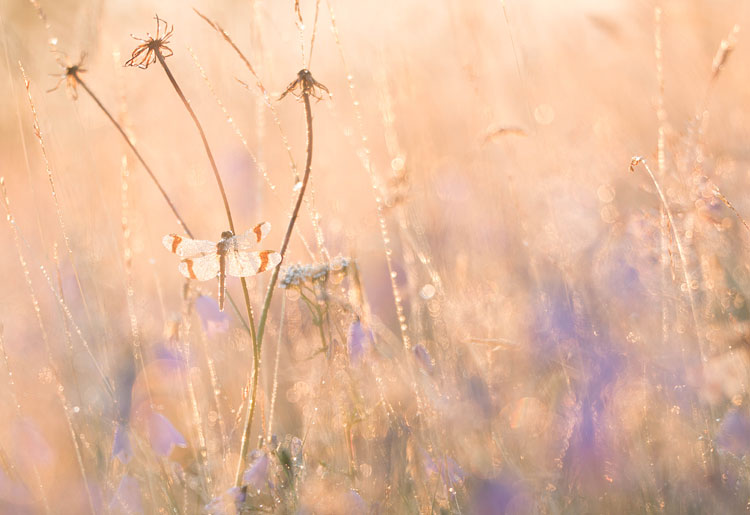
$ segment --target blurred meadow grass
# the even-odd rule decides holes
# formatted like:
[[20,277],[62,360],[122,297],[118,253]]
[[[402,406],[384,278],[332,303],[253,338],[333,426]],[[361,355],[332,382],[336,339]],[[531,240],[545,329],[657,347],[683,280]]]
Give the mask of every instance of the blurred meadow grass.
[[[650,2],[364,1],[327,0],[155,2],[6,0],[0,4],[0,172],[6,221],[0,224],[0,385],[0,513],[735,513],[750,507],[749,331],[748,204],[750,107],[746,3],[707,0]],[[220,193],[199,136],[158,62],[144,69],[123,66],[146,33],[155,34],[154,13],[174,26],[166,62],[205,130],[239,234],[265,220],[274,228],[258,249],[280,250],[298,193],[306,193],[271,299],[262,345],[255,335],[273,272],[247,278],[253,321],[249,322],[239,279],[226,281],[234,304],[219,312],[214,281],[185,281],[161,240],[168,233],[186,234],[138,158],[86,89],[61,75],[85,53],[80,78],[127,134],[196,238],[217,241],[228,225]],[[311,101],[314,142],[310,183],[300,189],[308,153],[305,102],[280,96],[304,67],[332,93]],[[252,72],[221,34],[192,8],[225,30],[250,64]],[[240,445],[252,404],[247,449]]]

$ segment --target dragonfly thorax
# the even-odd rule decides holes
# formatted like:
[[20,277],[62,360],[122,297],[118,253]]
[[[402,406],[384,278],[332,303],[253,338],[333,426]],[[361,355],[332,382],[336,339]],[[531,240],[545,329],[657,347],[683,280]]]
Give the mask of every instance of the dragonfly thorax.
[[221,239],[216,245],[217,250],[217,254],[221,255],[225,255],[228,251],[231,246],[230,242],[234,235],[231,231],[224,231],[221,235]]

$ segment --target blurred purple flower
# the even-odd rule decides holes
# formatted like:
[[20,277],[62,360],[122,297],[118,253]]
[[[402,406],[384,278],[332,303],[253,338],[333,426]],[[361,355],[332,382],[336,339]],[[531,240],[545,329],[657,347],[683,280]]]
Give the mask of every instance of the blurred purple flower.
[[128,432],[127,424],[121,423],[116,426],[114,435],[112,451],[112,456],[119,459],[121,463],[126,464],[130,461],[133,455],[132,449]]
[[635,307],[635,303],[645,300],[646,290],[641,280],[639,271],[629,263],[629,261],[622,255],[613,256],[606,264],[604,271],[606,284],[609,288],[609,293],[613,296],[621,299],[627,302],[630,306]]
[[360,320],[356,320],[350,325],[347,337],[347,347],[349,356],[350,364],[355,367],[361,365],[372,348],[373,344],[373,339],[372,332],[364,329]]
[[422,456],[423,465],[426,473],[429,476],[440,474],[444,484],[449,488],[458,483],[462,482],[465,477],[465,473],[455,460],[449,457],[438,459],[437,463],[425,449],[420,448],[420,452]]
[[224,492],[219,496],[212,499],[204,508],[207,515],[224,515],[237,514],[241,512],[241,508],[247,497],[245,487],[232,487]]
[[533,306],[534,314],[530,326],[532,358],[537,362],[538,366],[550,365],[558,356],[567,354],[575,344],[578,335],[577,326],[585,323],[576,311],[574,299],[569,288],[562,280],[550,279],[543,284],[537,294]]
[[199,296],[195,302],[195,308],[200,318],[203,330],[209,338],[219,334],[227,332],[229,328],[229,315],[225,312],[220,311],[217,301],[211,297],[205,296]]
[[157,455],[165,457],[169,456],[175,446],[184,448],[187,447],[186,441],[181,434],[164,415],[152,411],[148,417],[148,432],[150,444]]
[[[172,340],[165,340],[155,344],[152,348],[152,356],[149,362],[149,368],[159,368],[159,374],[175,374],[175,378],[179,377],[188,367],[188,363],[185,354],[176,341]],[[194,364],[196,358],[194,353],[190,353],[190,365]]]
[[445,457],[440,464],[441,470],[441,474],[446,485],[453,485],[462,482],[465,477],[465,473],[458,463],[453,459],[449,457]]
[[472,401],[477,411],[486,419],[490,418],[493,414],[493,410],[491,396],[486,382],[479,375],[472,375],[468,380],[465,386],[466,390],[466,398]]
[[169,341],[161,342],[155,344],[152,349],[153,355],[151,362],[166,362],[160,366],[177,369],[183,366],[184,362],[183,356],[173,343]]
[[434,363],[429,353],[425,347],[422,344],[418,344],[413,347],[413,352],[416,359],[419,364],[423,370],[429,374],[432,374],[434,370]]
[[600,420],[600,409],[594,406],[591,399],[585,398],[581,405],[579,417],[571,435],[568,448],[563,459],[563,469],[570,487],[582,490],[586,495],[601,491],[607,484],[612,482],[615,472],[613,468],[613,451],[609,442],[611,428]]
[[472,497],[472,513],[479,515],[498,515],[505,514],[506,507],[513,496],[514,492],[513,485],[509,482],[498,480],[482,480],[475,490]]
[[497,478],[480,480],[472,489],[471,502],[471,513],[477,515],[504,515],[533,513],[532,504],[527,493],[516,481],[506,476],[502,476]]
[[129,419],[132,402],[132,390],[136,377],[135,365],[132,359],[120,360],[115,379],[115,387],[117,399],[116,408],[117,421],[126,421]]
[[243,478],[243,484],[247,485],[248,489],[254,493],[259,491],[267,484],[268,480],[269,458],[266,452],[256,449],[250,454],[251,464],[244,473]]
[[571,356],[586,373],[575,386],[578,399],[588,399],[589,404],[597,413],[603,406],[603,393],[616,382],[626,363],[625,354],[617,343],[613,342],[606,329],[607,322],[601,320],[602,316],[596,303],[596,297],[592,301],[561,279],[551,277],[541,287],[536,304],[534,322],[531,329],[532,339],[531,351],[538,367],[549,366],[559,366],[559,356]]
[[747,414],[741,412],[736,410],[732,410],[725,415],[719,428],[716,440],[719,447],[724,450],[741,457],[750,454],[750,419]]
[[109,508],[112,513],[122,513],[133,514],[144,513],[140,488],[136,479],[132,476],[124,475],[121,480],[115,493],[110,503]]

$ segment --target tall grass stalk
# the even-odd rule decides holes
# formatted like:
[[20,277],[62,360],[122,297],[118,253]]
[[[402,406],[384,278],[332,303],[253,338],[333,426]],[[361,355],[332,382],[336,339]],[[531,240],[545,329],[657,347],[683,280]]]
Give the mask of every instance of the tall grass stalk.
[[696,335],[700,367],[702,369],[705,362],[705,356],[703,348],[703,339],[701,326],[698,317],[695,297],[693,291],[693,281],[688,266],[686,254],[680,239],[670,207],[659,183],[644,158],[636,156],[632,158],[630,165],[630,171],[634,172],[637,166],[641,164],[651,179],[656,189],[662,205],[666,213],[675,239],[675,243],[677,247],[690,306]]
[[[19,421],[24,419],[24,411],[19,398],[13,372],[8,354],[5,346],[5,342],[2,329],[0,332],[0,352],[2,355],[8,380],[8,391]],[[34,478],[45,513],[51,513],[49,501],[41,475],[39,468],[35,462],[32,462],[31,467]],[[3,466],[13,472],[15,471],[15,466],[7,460],[3,452],[2,458]]]
[[[73,446],[79,472],[84,483],[91,512],[95,513],[93,499],[90,487],[86,481],[87,475],[81,454],[81,450],[73,424],[68,403],[60,377],[59,371],[55,363],[48,333],[42,318],[39,300],[32,283],[28,265],[21,246],[22,238],[10,206],[10,202],[5,183],[4,177],[0,177],[0,189],[6,214],[6,219],[12,230],[18,258],[21,265],[44,345],[52,384],[62,408]],[[46,514],[51,513],[49,501],[43,487],[37,467],[33,464],[33,470],[39,481],[40,493]],[[91,353],[89,347],[84,343],[91,356],[95,366],[110,394],[114,398],[114,393],[106,377]],[[45,269],[40,267],[54,294],[54,288]],[[3,342],[3,353],[6,358],[6,366],[8,363]],[[17,409],[20,409],[20,404],[15,396]]]
[[71,247],[70,240],[56,189],[53,173],[47,152],[44,138],[31,91],[31,84],[20,60],[18,64],[22,75],[26,90],[28,102],[32,115],[34,132],[39,144],[48,180],[58,222],[63,238],[65,246],[72,268],[77,287],[82,299],[83,308],[89,322],[91,323],[91,316],[87,300],[83,290]]

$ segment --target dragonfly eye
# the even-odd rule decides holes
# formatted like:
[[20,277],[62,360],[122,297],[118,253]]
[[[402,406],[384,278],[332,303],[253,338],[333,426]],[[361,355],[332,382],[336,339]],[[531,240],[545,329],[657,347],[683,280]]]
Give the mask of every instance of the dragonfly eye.
[[225,231],[221,233],[221,239],[227,239],[233,237],[234,235],[232,231]]

